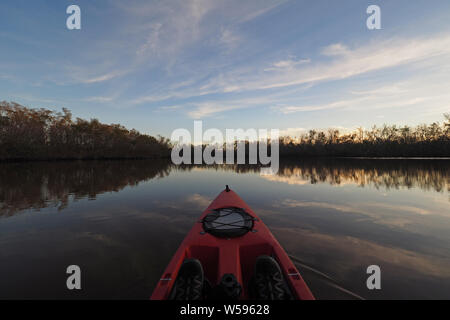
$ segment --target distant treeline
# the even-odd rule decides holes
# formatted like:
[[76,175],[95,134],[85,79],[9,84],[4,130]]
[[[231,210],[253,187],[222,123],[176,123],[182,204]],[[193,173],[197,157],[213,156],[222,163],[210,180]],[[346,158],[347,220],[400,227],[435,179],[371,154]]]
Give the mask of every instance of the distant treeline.
[[[329,129],[325,131],[315,130],[310,130],[297,137],[283,136],[279,138],[279,152],[280,158],[316,157],[450,157],[450,114],[444,114],[445,121],[441,124],[437,122],[430,124],[422,124],[415,127],[391,125],[375,126],[368,130],[360,128],[352,132],[342,134],[338,129]],[[235,142],[233,147],[235,162],[240,149],[245,156],[247,164],[253,153],[253,160],[258,158],[260,145],[256,141],[240,140]],[[194,160],[194,150],[202,147],[202,152],[208,147],[207,143],[200,146],[186,145],[190,150],[192,164]],[[226,162],[226,144],[214,146],[218,150],[222,150],[223,156],[223,162]],[[270,140],[267,149],[267,156],[271,156],[272,148]],[[212,150],[211,155],[215,157],[215,150]],[[182,149],[179,155],[183,155]],[[265,147],[262,154],[266,152]]]
[[287,137],[280,138],[280,156],[333,156],[356,157],[450,157],[450,114],[444,114],[445,120],[443,124],[436,122],[428,125],[424,124],[414,127],[390,125],[384,125],[380,127],[374,126],[369,130],[365,130],[360,128],[351,133],[341,134],[337,129],[329,129],[326,131],[311,130],[297,138]]
[[0,160],[30,160],[53,159],[104,159],[127,158],[155,158],[170,157],[171,147],[169,141],[162,137],[156,138],[148,135],[142,134],[135,130],[129,130],[118,124],[109,125],[101,123],[96,119],[86,120],[78,118],[73,121],[71,112],[65,108],[61,113],[45,109],[31,109],[20,105],[16,103],[0,102]]
[[[143,134],[135,130],[129,130],[119,124],[106,125],[93,118],[89,121],[78,118],[73,121],[71,112],[67,109],[57,112],[45,109],[31,109],[15,103],[0,102],[0,160],[89,159],[126,159],[149,158],[169,158],[172,146],[169,140],[159,136],[158,138]],[[329,129],[325,131],[311,130],[297,137],[281,137],[279,143],[279,153],[281,158],[317,156],[344,157],[450,157],[450,114],[446,114],[444,123],[423,124],[415,127],[390,125],[375,126],[368,130],[360,128],[350,133],[341,134],[338,129]],[[252,142],[245,141],[245,158],[249,157],[250,149],[255,150],[259,147],[251,148]],[[235,142],[234,147],[236,157],[239,143]],[[190,145],[192,156],[194,155],[194,146]],[[269,157],[271,148],[269,144]]]

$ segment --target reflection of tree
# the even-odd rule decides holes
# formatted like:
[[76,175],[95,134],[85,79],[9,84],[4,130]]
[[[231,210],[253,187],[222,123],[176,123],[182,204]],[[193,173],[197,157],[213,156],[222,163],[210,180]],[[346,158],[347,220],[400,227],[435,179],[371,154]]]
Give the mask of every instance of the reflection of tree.
[[127,186],[136,185],[140,182],[168,175],[170,171],[170,163],[163,161],[125,160],[123,161],[84,161],[50,162],[12,163],[0,164],[0,216],[10,216],[21,210],[30,209],[38,209],[53,206],[62,209],[66,207],[71,199],[75,200],[85,198],[95,199],[96,195],[106,192],[118,191]]
[[[269,180],[292,181],[290,182],[326,183],[337,185],[352,183],[362,187],[369,185],[379,188],[393,189],[418,187],[424,190],[434,190],[440,192],[446,190],[450,192],[450,161],[443,159],[428,160],[412,159],[372,159],[350,158],[303,158],[299,160],[283,160],[280,164],[280,168],[277,175]],[[200,169],[200,168],[231,171],[242,173],[253,172],[258,173],[261,167],[254,165],[216,165],[214,166],[189,166],[179,167],[185,170]]]
[[[239,173],[259,173],[261,167],[254,165],[189,165],[175,166],[167,161],[135,160],[125,160],[121,161],[82,161],[7,163],[0,164],[0,216],[10,216],[24,209],[37,209],[53,206],[62,209],[68,205],[69,201],[84,198],[94,199],[99,194],[106,192],[119,191],[125,187],[136,185],[140,182],[169,175],[172,170],[188,171],[199,170],[208,170],[227,171]],[[270,177],[270,180],[297,183],[328,183],[334,185],[353,183],[363,187],[369,184],[378,188],[407,188],[418,187],[425,190],[450,191],[450,160],[410,160],[350,159],[339,158],[331,159],[316,159],[308,158],[297,161],[281,161],[278,175]]]
[[303,160],[298,162],[282,163],[278,175],[285,177],[292,177],[296,176],[311,183],[315,183],[322,182],[337,185],[348,183],[353,183],[363,187],[366,185],[372,185],[377,188],[396,189],[403,187],[409,188],[418,187],[424,190],[434,190],[440,192],[445,190],[450,191],[450,160],[414,160],[410,159],[406,160],[394,159],[390,160],[372,159],[332,159],[314,160],[310,160]]

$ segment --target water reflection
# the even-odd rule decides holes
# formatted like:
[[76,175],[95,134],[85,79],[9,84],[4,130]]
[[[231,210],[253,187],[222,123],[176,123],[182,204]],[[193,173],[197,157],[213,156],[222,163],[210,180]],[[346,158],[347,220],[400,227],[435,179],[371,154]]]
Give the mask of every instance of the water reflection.
[[[245,165],[185,166],[174,166],[168,161],[159,161],[133,160],[129,161],[83,161],[6,163],[0,164],[0,216],[10,216],[27,209],[41,209],[52,205],[62,211],[71,202],[84,198],[95,199],[97,195],[107,192],[116,192],[128,186],[135,186],[142,182],[157,178],[163,178],[175,171],[210,170],[243,173],[259,173],[259,166]],[[281,163],[278,175],[262,177],[267,180],[297,185],[324,183],[337,186],[352,184],[362,187],[371,186],[380,189],[419,188],[426,191],[433,190],[437,192],[450,191],[450,160],[381,160],[359,159],[307,159],[299,161],[285,161]]]
[[303,183],[307,182],[313,184],[321,182],[325,182],[333,185],[340,185],[352,183],[362,187],[369,185],[376,188],[397,189],[405,187],[408,188],[418,187],[424,190],[433,190],[439,192],[445,190],[450,191],[450,160],[443,160],[437,159],[433,160],[395,159],[324,159],[319,161],[314,160],[286,163],[281,167],[278,177],[285,178],[288,183]]
[[[174,166],[167,162],[151,161],[110,161],[5,163],[0,165],[0,298],[147,298],[173,253],[200,213],[226,184],[230,184],[266,223],[283,246],[298,264],[317,298],[350,297],[333,289],[344,287],[365,298],[450,298],[450,213],[449,209],[450,160],[309,159],[300,161],[282,162],[277,176],[260,176],[258,166]],[[85,273],[83,293],[68,292],[65,287],[65,268],[72,263],[80,264]],[[380,265],[382,272],[382,291],[367,291],[365,269],[372,264]]]
[[166,161],[137,161],[84,161],[5,163],[0,164],[0,216],[9,216],[26,209],[41,209],[52,205],[60,210],[66,208],[70,201],[75,201],[86,197],[93,200],[100,194],[107,192],[116,192],[127,186],[136,186],[141,182],[156,178],[166,177],[170,172],[170,164]]

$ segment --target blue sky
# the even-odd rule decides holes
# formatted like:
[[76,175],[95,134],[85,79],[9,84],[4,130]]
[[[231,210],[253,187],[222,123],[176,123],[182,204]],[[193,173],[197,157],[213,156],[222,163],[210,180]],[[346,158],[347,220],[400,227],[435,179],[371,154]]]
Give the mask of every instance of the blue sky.
[[[288,134],[297,134],[303,129],[332,127],[341,128],[369,127],[375,124],[391,123],[415,125],[424,122],[442,121],[442,114],[450,110],[450,0],[382,1],[347,0],[339,1],[200,0],[128,1],[100,0],[96,1],[4,0],[0,4],[0,99],[17,102],[32,107],[43,107],[59,110],[63,107],[71,109],[75,117],[96,118],[105,123],[119,123],[146,133],[169,136],[175,128],[192,129],[194,119],[204,120],[204,128],[277,128]],[[366,26],[366,9],[371,3],[381,6],[382,30],[368,30]],[[81,7],[82,29],[70,31],[66,28],[66,8],[73,3]]]

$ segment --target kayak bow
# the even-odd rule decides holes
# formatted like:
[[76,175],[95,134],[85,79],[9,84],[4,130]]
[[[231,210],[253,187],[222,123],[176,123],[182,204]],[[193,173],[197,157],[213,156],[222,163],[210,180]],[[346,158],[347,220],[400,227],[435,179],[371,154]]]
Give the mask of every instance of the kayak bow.
[[286,282],[294,298],[300,300],[314,300],[313,295],[297,269],[284,250],[265,225],[242,199],[227,186],[227,189],[220,193],[217,197],[202,214],[198,223],[194,225],[172,258],[157,285],[151,297],[152,300],[167,300],[173,286],[179,270],[185,259],[194,258],[200,260],[206,277],[212,285],[217,285],[225,274],[233,274],[242,286],[242,292],[240,299],[249,299],[249,283],[252,277],[256,259],[262,255],[272,256],[278,263],[282,271]]

